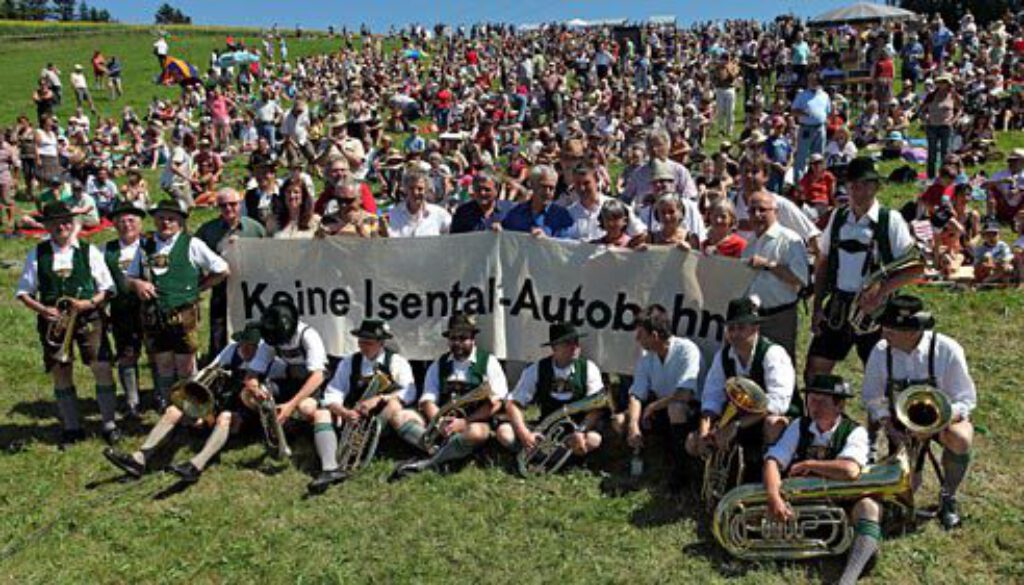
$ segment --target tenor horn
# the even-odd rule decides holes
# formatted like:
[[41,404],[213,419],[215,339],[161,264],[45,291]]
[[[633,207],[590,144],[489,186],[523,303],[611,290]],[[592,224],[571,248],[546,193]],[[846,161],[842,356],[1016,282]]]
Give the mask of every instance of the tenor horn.
[[[745,465],[743,448],[735,441],[731,441],[729,445],[716,446],[705,459],[705,466],[700,498],[712,509],[728,490],[736,486],[742,481],[745,470]],[[728,400],[722,414],[716,422],[712,432],[716,432],[727,427],[736,417],[754,414],[761,415],[767,412],[767,396],[764,390],[755,382],[749,378],[734,376],[725,381],[725,392]]]
[[585,421],[578,424],[571,417],[602,409],[611,409],[614,403],[611,389],[607,388],[604,392],[585,397],[563,406],[546,417],[536,426],[533,432],[542,436],[531,450],[522,449],[517,456],[517,467],[521,476],[526,477],[555,473],[564,466],[573,453],[566,443],[576,432],[585,433],[590,430]]
[[169,401],[185,415],[195,420],[202,420],[208,427],[213,425],[218,409],[217,398],[223,384],[229,376],[229,371],[217,366],[215,361],[189,379],[176,382],[169,391]]
[[[364,467],[371,462],[375,454],[384,425],[384,421],[380,412],[362,417],[355,421],[346,420],[343,424],[339,441],[338,459],[339,469],[345,472],[352,473]],[[394,388],[394,382],[386,373],[379,369],[372,375],[361,400],[366,400],[381,394],[386,394]]]
[[873,288],[880,285],[897,274],[924,266],[924,258],[920,250],[915,245],[907,254],[884,265],[865,277],[861,288],[854,297],[850,305],[848,320],[853,331],[860,335],[871,333],[879,329],[878,319],[884,311],[886,302],[880,303],[877,308],[869,313],[860,308],[860,301],[863,294]]
[[490,399],[491,391],[489,382],[485,381],[474,389],[450,400],[443,406],[439,410],[429,423],[421,440],[421,445],[426,452],[432,454],[443,444],[442,429],[452,420],[460,418],[466,418],[468,414],[467,410],[469,406]]

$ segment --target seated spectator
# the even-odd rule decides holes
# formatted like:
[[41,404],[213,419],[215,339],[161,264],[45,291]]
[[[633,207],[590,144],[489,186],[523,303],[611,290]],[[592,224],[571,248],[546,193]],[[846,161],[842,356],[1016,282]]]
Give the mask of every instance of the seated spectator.
[[824,157],[818,153],[813,153],[809,159],[809,171],[800,179],[799,188],[799,201],[813,221],[825,216],[835,203],[836,177],[825,168]]
[[928,218],[932,216],[937,206],[941,204],[944,198],[948,201],[952,201],[954,194],[957,173],[955,168],[949,165],[943,165],[934,183],[927,188],[924,192],[920,194],[917,200],[917,207],[916,218]]
[[987,218],[984,223],[982,233],[982,243],[975,249],[974,256],[975,282],[982,283],[992,283],[1005,282],[1013,276],[1013,253],[1009,245],[999,239],[1000,223],[994,218]]
[[965,262],[965,255],[963,251],[962,240],[963,228],[959,221],[949,211],[944,208],[931,217],[931,224],[933,229],[932,260],[935,267],[943,279],[947,279],[953,276]]

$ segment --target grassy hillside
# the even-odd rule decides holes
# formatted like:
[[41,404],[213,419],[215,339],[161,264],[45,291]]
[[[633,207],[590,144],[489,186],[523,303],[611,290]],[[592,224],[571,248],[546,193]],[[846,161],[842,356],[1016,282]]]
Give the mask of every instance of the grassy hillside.
[[[197,485],[182,493],[170,492],[174,480],[160,473],[126,485],[100,455],[104,444],[96,437],[61,454],[55,446],[58,429],[50,384],[40,365],[34,318],[12,297],[24,255],[34,241],[0,240],[0,325],[0,581],[13,583],[252,582],[710,583],[802,584],[835,581],[843,560],[786,564],[741,564],[726,557],[711,540],[694,497],[670,500],[657,476],[629,490],[621,489],[622,461],[595,460],[593,470],[576,470],[558,477],[526,482],[509,473],[506,458],[485,458],[446,478],[428,474],[397,484],[384,483],[394,461],[409,454],[391,440],[380,459],[361,476],[315,500],[303,496],[316,463],[308,437],[296,441],[298,467],[278,467],[259,461],[262,446],[232,444]],[[881,559],[867,583],[1008,583],[1024,581],[1024,486],[1024,408],[1019,395],[1020,345],[1024,328],[1024,302],[1017,291],[961,293],[929,288],[921,291],[939,320],[938,328],[963,342],[980,393],[976,458],[961,500],[966,521],[961,531],[948,535],[932,523],[911,534],[886,538]],[[99,109],[112,115],[125,103],[140,109],[154,95],[173,95],[174,90],[151,85],[156,69],[149,30],[117,30],[117,34],[53,39],[40,42],[0,42],[0,71],[4,72],[4,92],[0,102],[0,125],[9,124],[18,112],[32,112],[28,99],[40,67],[52,60],[68,73],[74,63],[87,64],[94,48],[124,58],[126,100],[114,104],[97,95]],[[220,36],[174,30],[171,53],[203,66],[212,48],[223,44]],[[99,422],[88,377],[78,366],[76,379],[89,430],[98,434]],[[292,55],[330,50],[337,40],[289,41]],[[201,435],[183,432],[178,462],[200,443]],[[150,414],[142,427],[132,429],[126,445],[133,448],[156,419]],[[887,189],[884,199],[893,204],[911,196],[913,188]],[[848,361],[842,372],[859,381],[859,365]],[[1018,136],[1003,136],[1003,146],[1024,143]],[[924,490],[927,504],[935,497],[934,484]]]

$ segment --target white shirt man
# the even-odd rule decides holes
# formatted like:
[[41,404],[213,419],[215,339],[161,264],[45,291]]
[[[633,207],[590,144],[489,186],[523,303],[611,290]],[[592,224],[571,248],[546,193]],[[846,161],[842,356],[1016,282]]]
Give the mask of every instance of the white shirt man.
[[[485,375],[490,387],[491,396],[492,400],[505,400],[509,392],[506,376],[497,358],[492,354],[488,354],[488,359],[485,371]],[[438,404],[441,387],[440,380],[440,360],[435,360],[429,367],[425,378],[423,391],[418,402],[422,403],[428,401]],[[457,382],[468,382],[470,378],[470,369],[476,362],[476,352],[475,347],[465,360],[453,360],[450,381]]]
[[[851,252],[840,249],[837,278],[837,288],[842,292],[855,293],[861,290],[864,277],[863,266],[868,257],[867,252]],[[866,245],[873,245],[874,240],[872,226],[877,224],[879,216],[879,204],[876,200],[866,213],[858,221],[853,213],[847,213],[845,222],[840,228],[839,240],[856,240]],[[890,211],[888,229],[889,241],[892,248],[893,258],[899,258],[909,253],[914,244],[914,240],[905,221],[899,213]],[[819,245],[822,257],[827,257],[830,247],[835,214],[833,214],[820,239]],[[875,259],[880,259],[876,249]]]
[[975,385],[970,375],[962,346],[950,337],[931,331],[925,331],[916,347],[909,354],[892,347],[892,372],[887,371],[886,359],[889,343],[883,339],[873,349],[866,364],[863,386],[863,399],[872,421],[889,416],[891,406],[885,392],[888,379],[924,381],[929,377],[929,362],[930,350],[934,338],[935,352],[933,364],[936,385],[951,401],[953,417],[966,419],[977,405],[977,398]]
[[421,205],[420,210],[414,214],[410,212],[404,200],[390,210],[388,231],[389,237],[416,237],[440,235],[449,233],[452,219],[450,213],[438,205],[424,201]]
[[[407,359],[393,352],[390,361],[389,376],[398,387],[397,396],[403,405],[411,405],[416,399],[417,391],[412,370]],[[350,390],[354,354],[343,358],[325,390],[322,403],[324,407],[328,407],[332,404],[343,404]],[[377,369],[383,369],[386,361],[386,351],[380,351],[373,359],[369,359],[364,356],[360,361],[360,369],[359,378],[367,378],[373,375]]]
[[[587,206],[580,200],[568,205],[567,209],[574,222],[568,233],[570,238],[586,242],[602,238],[605,234],[605,230],[600,227],[600,213],[604,203],[612,198],[600,193],[595,204],[591,206]],[[647,227],[635,214],[630,211],[627,219],[626,233],[631,236],[641,235],[647,231]]]
[[688,339],[672,336],[669,340],[668,352],[663,362],[654,352],[644,351],[635,366],[633,382],[629,393],[642,402],[648,401],[649,397],[662,398],[675,394],[678,390],[687,389],[696,394],[701,361],[700,351],[694,342]]
[[313,328],[300,321],[295,332],[290,340],[283,344],[276,346],[262,342],[248,367],[249,371],[262,374],[270,371],[276,359],[282,361],[287,366],[302,366],[306,373],[326,370],[327,361],[326,351],[320,336]]
[[[539,378],[538,369],[538,362],[533,362],[523,371],[511,396],[512,400],[518,404],[523,406],[531,404],[535,395]],[[586,397],[602,392],[604,386],[598,366],[592,360],[586,360],[587,370],[585,377]],[[552,362],[553,377],[555,381],[571,379],[576,373],[574,362],[563,368],[558,366]],[[568,402],[571,398],[571,391],[563,393],[553,393],[552,398],[561,402]]]
[[[99,246],[90,245],[88,258],[90,271],[97,291],[114,291],[114,281],[104,260],[102,251]],[[39,285],[38,272],[38,261],[36,255],[37,248],[33,246],[29,251],[18,282],[15,298],[25,295],[31,296],[37,294]],[[50,245],[53,250],[53,259],[52,268],[54,272],[71,271],[73,267],[73,257],[75,250],[80,247],[80,243],[73,239],[68,245],[62,249],[51,241]]]
[[[773,344],[765,353],[762,363],[764,371],[764,389],[768,397],[767,413],[783,417],[789,408],[796,383],[796,376],[792,360],[781,345]],[[753,357],[745,367],[731,346],[726,355],[722,354],[724,348],[719,350],[712,361],[704,383],[703,393],[701,399],[701,410],[720,415],[726,403],[725,386],[726,378],[722,363],[723,358],[731,361],[735,368],[736,375],[749,378],[754,364]]]
[[[798,234],[776,222],[769,227],[762,235],[752,239],[744,250],[742,258],[747,259],[756,256],[785,267],[806,286],[809,279],[809,260],[804,241]],[[762,303],[762,314],[775,308],[791,305],[797,302],[799,291],[767,270],[758,271],[751,286],[750,293],[758,296]]]
[[[203,241],[196,237],[192,237],[189,242],[188,258],[192,265],[209,274],[221,274],[229,269],[227,262],[208,247]],[[179,232],[165,241],[158,232],[153,235],[156,245],[154,256],[169,256],[174,245],[183,232]],[[137,279],[141,277],[144,251],[139,247],[125,274],[130,278]],[[158,267],[152,270],[160,270]]]
[[[790,200],[773,193],[776,204],[779,224],[793,231],[809,246],[812,240],[821,236],[822,232],[817,227],[802,211],[797,205]],[[750,215],[748,209],[749,203],[742,196],[738,196],[733,200],[737,221],[747,224]],[[754,239],[755,233],[750,230],[737,230],[738,234],[749,242]]]
[[[788,468],[797,450],[800,437],[800,418],[789,424],[777,442],[768,449],[765,458],[775,459],[783,469]],[[869,445],[869,437],[866,428],[858,425],[848,436],[844,446],[837,455],[835,459],[846,459],[855,462],[863,468],[868,463]],[[842,419],[837,417],[835,424],[831,428],[824,430],[819,429],[817,424],[808,425],[812,438],[810,447],[828,447],[831,443],[833,434],[837,429]]]

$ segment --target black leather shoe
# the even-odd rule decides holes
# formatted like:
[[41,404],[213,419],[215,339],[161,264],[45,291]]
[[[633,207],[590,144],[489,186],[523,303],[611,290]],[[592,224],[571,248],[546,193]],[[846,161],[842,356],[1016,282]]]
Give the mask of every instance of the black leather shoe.
[[109,447],[103,450],[103,455],[114,465],[129,475],[135,478],[139,478],[145,473],[146,469],[144,464],[140,464],[136,459],[129,454],[118,451],[113,448]]
[[951,530],[960,526],[961,522],[961,518],[958,512],[957,503],[955,497],[949,496],[943,496],[941,502],[939,514],[941,524],[945,530]]
[[310,494],[319,494],[323,493],[332,485],[340,483],[346,480],[349,476],[346,472],[339,469],[322,471],[317,477],[308,484],[307,488]]
[[388,479],[389,483],[395,482],[428,469],[429,463],[429,459],[413,459],[400,464],[396,467]]
[[108,445],[112,446],[120,442],[123,437],[121,431],[116,427],[112,429],[102,431],[102,435],[104,440]]
[[85,440],[86,436],[84,431],[80,429],[71,430],[65,429],[60,432],[59,446],[62,451],[75,443]]
[[135,406],[129,406],[123,417],[124,421],[134,423],[139,423],[141,420],[141,414],[139,408]]
[[197,468],[194,464],[189,461],[172,465],[167,468],[167,471],[178,476],[182,482],[189,484],[194,484],[199,481],[202,471]]

